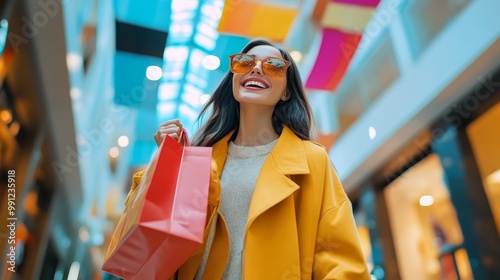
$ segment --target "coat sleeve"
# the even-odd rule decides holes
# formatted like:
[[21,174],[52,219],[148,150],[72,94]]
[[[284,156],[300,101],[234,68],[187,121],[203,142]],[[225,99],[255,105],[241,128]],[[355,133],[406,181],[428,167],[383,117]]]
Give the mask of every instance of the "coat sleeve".
[[135,196],[137,192],[138,186],[144,174],[144,170],[141,170],[133,175],[132,185],[128,194],[126,198],[124,203],[126,207]]
[[346,195],[339,179],[326,153],[326,158],[325,163],[324,193],[316,241],[316,246],[313,265],[313,279],[355,279],[359,280],[370,279],[366,262],[362,251],[361,244],[354,218],[351,203]]

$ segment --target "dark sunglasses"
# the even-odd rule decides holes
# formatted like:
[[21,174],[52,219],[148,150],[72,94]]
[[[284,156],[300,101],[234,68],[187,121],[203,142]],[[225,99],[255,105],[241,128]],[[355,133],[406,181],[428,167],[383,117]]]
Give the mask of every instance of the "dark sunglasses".
[[[288,67],[292,64],[286,60],[281,58],[267,57],[267,58],[260,60],[263,73],[268,76],[275,78],[279,78],[284,76]],[[230,60],[230,69],[232,73],[241,73],[245,74],[250,72],[255,66],[258,60],[253,56],[245,54],[235,54],[229,56]]]

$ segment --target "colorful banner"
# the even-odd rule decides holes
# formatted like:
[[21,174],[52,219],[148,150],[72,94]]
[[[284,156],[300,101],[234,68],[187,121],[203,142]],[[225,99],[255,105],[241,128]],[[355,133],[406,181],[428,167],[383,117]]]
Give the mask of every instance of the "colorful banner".
[[361,38],[361,34],[353,34],[331,29],[324,29],[321,45],[314,65],[304,86],[308,89],[319,89],[333,91],[338,85],[343,77],[349,63]]
[[325,28],[337,29],[346,31],[357,32],[362,33],[366,25],[367,25],[373,14],[375,9],[372,7],[368,7],[351,5],[347,4],[330,2],[326,7],[325,12],[323,16],[321,21],[321,25]]
[[305,84],[306,89],[317,89],[333,91],[337,88],[343,77],[361,39],[364,29],[370,20],[380,0],[331,0],[325,5],[324,1],[319,1],[315,9],[313,16],[313,20],[321,17],[320,23],[323,28],[323,32],[322,39],[318,54],[314,65]]
[[271,1],[231,0],[226,0],[218,28],[219,32],[249,37],[252,38],[259,37],[266,38],[273,41],[281,42],[285,39],[298,11],[301,1],[297,0],[291,1],[275,0]]

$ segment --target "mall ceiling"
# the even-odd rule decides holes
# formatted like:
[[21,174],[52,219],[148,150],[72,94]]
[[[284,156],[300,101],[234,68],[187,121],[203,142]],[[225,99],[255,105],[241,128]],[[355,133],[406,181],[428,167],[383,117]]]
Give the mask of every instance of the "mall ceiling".
[[[231,54],[239,52],[249,39],[237,36],[220,34],[216,32],[224,2],[209,0],[204,1],[156,0],[147,1],[130,0],[126,1],[114,1],[116,48],[114,58],[114,102],[119,105],[123,105],[139,109],[135,133],[134,151],[146,151],[153,145],[152,136],[160,123],[169,119],[179,118],[183,123],[192,124],[205,101],[229,68],[228,61],[223,59]],[[221,58],[219,67],[208,69],[203,60],[208,54]],[[131,162],[131,166],[144,164],[143,152],[134,152]],[[189,134],[194,127],[187,127]]]

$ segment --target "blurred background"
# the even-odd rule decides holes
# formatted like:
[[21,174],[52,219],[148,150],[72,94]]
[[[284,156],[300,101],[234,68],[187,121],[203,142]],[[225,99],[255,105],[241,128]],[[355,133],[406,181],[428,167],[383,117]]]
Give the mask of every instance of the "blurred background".
[[228,69],[228,55],[238,52],[252,38],[266,38],[281,45],[291,53],[298,66],[315,115],[314,140],[325,146],[351,200],[364,251],[373,279],[500,279],[500,1],[495,0],[87,0],[1,0],[0,5],[0,259],[1,279],[108,279],[101,269],[105,252],[130,187],[132,174],[145,167],[157,148],[152,138],[160,123],[177,117],[192,136],[200,124],[195,122],[199,111]]

